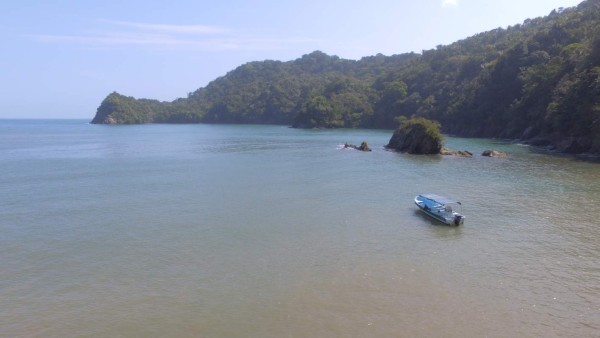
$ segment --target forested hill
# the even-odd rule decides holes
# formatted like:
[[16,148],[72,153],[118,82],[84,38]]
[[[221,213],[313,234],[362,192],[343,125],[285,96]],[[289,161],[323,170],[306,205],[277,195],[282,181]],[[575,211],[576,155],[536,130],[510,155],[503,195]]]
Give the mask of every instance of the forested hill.
[[396,128],[395,117],[416,115],[439,121],[444,132],[461,136],[521,139],[537,145],[552,146],[561,151],[576,153],[588,152],[600,155],[600,0],[586,0],[576,7],[556,10],[544,18],[529,19],[518,25],[486,32],[419,54],[412,53],[392,56],[375,55],[355,61],[342,59],[317,51],[290,62],[268,61],[247,63],[241,66],[181,99],[170,102],[132,98],[115,93],[110,94],[101,104],[92,123],[253,123],[286,124],[298,127],[339,127]]

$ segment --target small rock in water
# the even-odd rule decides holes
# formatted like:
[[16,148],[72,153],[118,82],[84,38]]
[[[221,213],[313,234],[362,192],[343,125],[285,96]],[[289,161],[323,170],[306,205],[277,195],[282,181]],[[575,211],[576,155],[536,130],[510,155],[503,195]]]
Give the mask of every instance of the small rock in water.
[[473,155],[472,153],[466,150],[451,150],[447,148],[443,147],[442,148],[440,151],[440,154],[443,155],[447,155],[463,157],[472,157]]
[[507,153],[499,151],[493,150],[485,150],[484,152],[483,150],[482,156],[491,157],[505,158],[508,157]]
[[368,147],[368,143],[365,141],[363,141],[360,146],[358,146],[346,143],[344,144],[344,148],[350,148],[362,151],[373,151]]

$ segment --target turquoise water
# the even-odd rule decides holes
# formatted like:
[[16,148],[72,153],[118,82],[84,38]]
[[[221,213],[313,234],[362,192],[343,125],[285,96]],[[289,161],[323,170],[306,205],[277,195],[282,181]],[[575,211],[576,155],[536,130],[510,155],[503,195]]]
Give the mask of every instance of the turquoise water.
[[[413,156],[384,151],[392,131],[348,130],[299,130],[280,126],[172,125],[100,126],[77,120],[0,120],[0,336],[53,337],[183,336],[228,337],[435,336],[440,337],[597,336],[600,331],[600,165],[532,152],[528,147],[491,140],[447,138],[447,147],[479,153],[490,148],[509,152],[508,159]],[[425,191],[460,198],[467,221],[459,228],[439,225],[417,212],[413,197]],[[367,153],[340,148],[344,142],[356,144],[366,140],[374,151]]]

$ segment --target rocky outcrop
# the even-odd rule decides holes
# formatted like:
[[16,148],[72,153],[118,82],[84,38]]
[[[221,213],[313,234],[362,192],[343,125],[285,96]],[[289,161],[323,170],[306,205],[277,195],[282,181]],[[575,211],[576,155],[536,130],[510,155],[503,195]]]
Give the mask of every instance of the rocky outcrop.
[[493,150],[486,150],[481,153],[482,156],[491,157],[504,158],[508,157],[507,153],[499,151]]
[[168,107],[169,103],[162,103],[156,100],[140,99],[136,99],[132,97],[128,97],[115,92],[113,92],[104,99],[98,108],[95,116],[91,123],[94,124],[138,124],[162,122],[171,122],[166,120],[160,121],[156,120],[155,116],[159,110]]
[[454,156],[470,158],[474,155],[470,152],[466,150],[451,150],[447,148],[443,147],[442,148],[440,151],[440,154],[443,155]]
[[353,145],[351,144],[345,143],[344,148],[349,148],[358,150],[363,151],[372,151],[369,147],[367,142],[365,141],[363,141],[360,146]]
[[367,142],[365,141],[364,140],[358,148],[358,150],[365,151],[371,151],[371,149],[369,147]]
[[439,128],[439,124],[433,121],[422,118],[401,119],[401,125],[393,134],[386,148],[401,152],[413,154],[439,154],[442,147],[442,137]]

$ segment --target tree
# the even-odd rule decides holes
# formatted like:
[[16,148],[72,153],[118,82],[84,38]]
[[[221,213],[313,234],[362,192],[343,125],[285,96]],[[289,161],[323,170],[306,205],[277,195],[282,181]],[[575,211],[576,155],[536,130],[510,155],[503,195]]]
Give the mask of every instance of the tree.
[[300,128],[309,128],[322,127],[329,128],[342,126],[341,116],[334,106],[328,99],[320,95],[315,95],[308,101],[302,107],[294,122],[293,127]]

